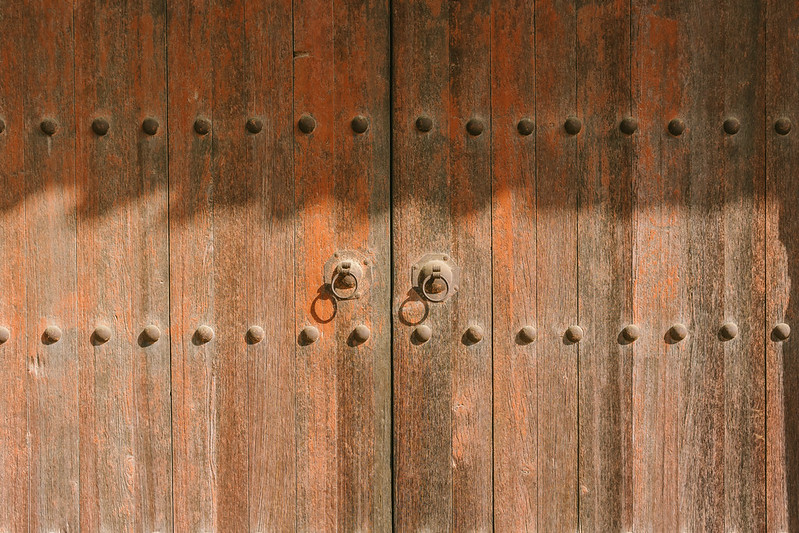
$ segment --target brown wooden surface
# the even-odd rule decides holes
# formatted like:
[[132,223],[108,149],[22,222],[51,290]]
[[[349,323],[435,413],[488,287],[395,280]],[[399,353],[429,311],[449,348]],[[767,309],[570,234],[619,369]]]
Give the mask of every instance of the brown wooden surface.
[[537,265],[537,311],[539,326],[537,355],[538,361],[538,528],[542,530],[577,530],[578,523],[578,345],[565,340],[566,329],[578,323],[577,294],[577,263],[578,151],[585,129],[578,135],[569,135],[564,128],[565,119],[578,113],[576,42],[577,16],[574,3],[561,0],[549,0],[535,3],[536,82],[536,152],[537,224],[536,243]]
[[[302,530],[389,530],[391,517],[390,454],[390,351],[389,294],[390,287],[389,186],[389,3],[383,0],[335,3],[330,0],[294,1],[294,186],[297,217],[295,266],[297,275],[296,308],[297,333],[308,324],[317,327],[322,335],[314,344],[300,342],[297,351],[297,529]],[[336,302],[324,286],[323,265],[337,253],[358,252],[362,267],[372,272],[362,285],[369,290],[357,299]],[[371,329],[371,337],[361,345],[352,344],[352,330],[361,323]],[[296,124],[304,114],[314,117],[317,126],[310,134],[302,132]],[[370,125],[364,133],[354,133],[350,123],[357,114],[366,117]]]
[[630,531],[632,527],[632,344],[620,342],[620,331],[632,321],[632,194],[631,181],[633,148],[638,139],[638,133],[628,134],[619,130],[622,119],[635,116],[631,108],[630,3],[626,1],[607,2],[586,1],[577,4],[577,86],[578,116],[583,117],[585,130],[580,139],[578,175],[574,181],[578,188],[578,279],[579,323],[585,330],[585,337],[579,345],[579,463],[580,525],[586,531]]
[[[155,117],[163,123],[166,116],[165,5],[157,0],[130,8],[125,1],[112,3],[82,0],[75,4],[76,92],[76,165],[78,208],[78,252],[80,388],[81,439],[81,528],[88,530],[171,530],[172,516],[171,500],[170,353],[167,335],[151,346],[140,346],[143,327],[153,323],[163,332],[169,332],[169,256],[165,127],[155,136],[147,135],[140,126],[145,117]],[[113,336],[103,345],[92,335],[96,326],[109,327]],[[103,137],[91,130],[94,118],[108,120],[109,130]]]
[[[799,278],[799,218],[796,213],[799,197],[796,174],[799,169],[799,156],[796,129],[799,117],[796,112],[799,99],[799,74],[796,69],[799,59],[799,6],[791,2],[771,1],[766,3],[765,122],[763,126],[766,142],[766,267],[766,313],[765,328],[767,395],[766,402],[766,477],[767,531],[793,531],[799,528],[799,402],[799,345],[796,340],[799,299],[794,280]],[[773,336],[772,330],[779,323],[786,323],[794,328],[793,336],[783,342]],[[793,131],[785,135],[775,132],[775,122],[786,117],[793,122]]]
[[506,4],[504,9],[494,9],[491,46],[492,166],[493,199],[492,216],[493,266],[493,442],[494,525],[497,531],[533,531],[537,529],[538,507],[538,452],[537,343],[524,344],[517,335],[525,325],[537,328],[536,275],[537,188],[535,162],[536,136],[534,131],[522,136],[517,127],[521,119],[535,120],[536,93],[535,88],[535,35],[530,30],[534,23],[534,5],[526,0],[516,0]]

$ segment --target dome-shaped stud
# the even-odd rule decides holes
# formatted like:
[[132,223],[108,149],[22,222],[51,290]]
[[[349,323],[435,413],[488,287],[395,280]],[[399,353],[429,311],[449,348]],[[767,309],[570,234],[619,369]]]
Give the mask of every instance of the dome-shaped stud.
[[57,122],[52,119],[48,118],[43,120],[40,124],[40,128],[42,132],[49,136],[51,136],[55,134],[58,128]]
[[1,326],[0,327],[0,344],[3,344],[7,342],[10,338],[10,331],[7,327]]
[[254,325],[249,327],[246,334],[246,339],[247,343],[252,345],[260,343],[265,337],[265,331],[260,326]]
[[143,329],[142,334],[142,339],[146,345],[150,345],[156,343],[160,339],[161,335],[161,331],[159,327],[153,324],[149,324]]
[[427,325],[423,324],[415,327],[413,334],[416,341],[420,344],[426,343],[431,339],[432,335],[432,329]]
[[679,342],[683,340],[687,337],[688,333],[686,326],[680,323],[672,325],[668,332],[668,337],[671,342],[675,343]]
[[211,132],[211,123],[207,118],[200,117],[195,120],[194,129],[197,134],[202,136],[206,135]]
[[521,328],[518,333],[517,337],[519,342],[526,345],[534,342],[537,337],[537,333],[536,329],[532,326],[527,325]]
[[466,129],[468,133],[472,136],[477,136],[481,135],[484,130],[484,124],[482,120],[475,118],[468,120],[466,125]]
[[740,130],[740,126],[741,126],[740,122],[737,118],[733,117],[729,117],[724,121],[723,126],[724,131],[729,135],[733,135],[737,134]]
[[248,132],[254,135],[260,133],[263,128],[263,123],[261,119],[257,117],[250,117],[246,122],[245,127]]
[[43,343],[48,344],[53,344],[57,342],[61,339],[62,335],[62,330],[57,326],[53,325],[46,327],[43,333],[42,338]]
[[723,324],[719,330],[719,337],[724,341],[728,341],[733,339],[738,336],[739,330],[737,324],[732,322],[728,322]]
[[564,128],[566,132],[570,135],[577,135],[581,131],[582,127],[582,123],[580,119],[572,116],[573,117],[568,117],[564,123]]
[[356,115],[351,122],[351,128],[354,132],[358,134],[362,134],[366,132],[369,126],[369,122],[368,118],[362,115]]
[[422,115],[417,118],[415,125],[418,131],[423,132],[428,132],[432,130],[433,124],[432,118],[426,115]]
[[142,130],[148,135],[155,135],[158,131],[159,127],[159,123],[157,119],[150,117],[148,117],[143,120],[142,125]]
[[353,344],[359,345],[364,343],[370,338],[371,334],[370,328],[363,324],[358,324],[353,330],[351,336]]
[[786,117],[781,117],[776,120],[774,126],[776,132],[781,135],[787,135],[791,130],[792,124],[790,119]]
[[464,335],[464,339],[467,344],[474,344],[478,343],[482,341],[484,336],[484,331],[482,327],[478,325],[473,325],[468,327]]
[[311,344],[315,342],[319,339],[321,335],[319,330],[316,326],[308,325],[301,330],[300,337],[300,343],[304,345]]
[[678,118],[674,118],[669,122],[668,126],[668,130],[670,134],[674,136],[678,136],[682,135],[686,128],[686,124],[682,119]]
[[196,341],[195,343],[199,345],[209,343],[214,337],[214,330],[210,326],[206,325],[202,325],[197,328],[194,336]]
[[791,333],[791,329],[789,325],[785,323],[779,323],[775,325],[772,331],[772,339],[776,341],[785,341],[790,337]]
[[524,136],[528,136],[532,134],[535,128],[535,123],[529,118],[522,118],[517,125],[517,130],[520,135]]
[[638,128],[638,122],[636,118],[630,117],[625,117],[621,122],[619,126],[621,132],[627,135],[632,135]]
[[112,337],[112,332],[111,328],[105,325],[98,325],[95,329],[92,335],[92,344],[99,345],[107,343]]
[[641,332],[640,328],[634,324],[629,324],[622,329],[621,334],[623,341],[629,344],[634,342],[640,338]]
[[92,130],[96,135],[101,136],[105,136],[108,132],[110,127],[109,123],[106,119],[101,117],[96,117],[93,121],[91,126]]
[[317,126],[316,121],[314,117],[308,114],[302,114],[298,121],[298,128],[301,132],[305,134],[309,134],[313,132]]
[[584,336],[584,332],[581,326],[573,325],[568,327],[565,333],[565,339],[571,343],[577,343],[581,341]]
[[4,132],[6,128],[6,125],[3,119],[0,119],[0,134]]

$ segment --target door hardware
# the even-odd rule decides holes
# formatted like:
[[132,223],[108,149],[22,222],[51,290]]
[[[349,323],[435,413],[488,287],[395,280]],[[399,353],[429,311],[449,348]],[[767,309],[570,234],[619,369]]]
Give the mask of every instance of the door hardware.
[[341,302],[360,298],[368,289],[371,273],[368,261],[357,252],[349,251],[340,251],[335,253],[331,259],[325,263],[323,275],[325,284],[329,293]]
[[447,254],[425,254],[411,269],[411,283],[422,296],[429,301],[435,303],[445,302],[458,288],[459,270]]

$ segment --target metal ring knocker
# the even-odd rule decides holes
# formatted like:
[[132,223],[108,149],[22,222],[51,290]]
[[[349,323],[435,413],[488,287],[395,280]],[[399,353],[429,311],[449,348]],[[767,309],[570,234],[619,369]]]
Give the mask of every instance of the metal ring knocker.
[[[441,266],[437,264],[432,264],[432,272],[424,278],[421,284],[421,290],[424,297],[431,302],[440,303],[447,299],[450,291],[450,284],[446,276],[443,276],[441,270]],[[427,290],[427,285],[436,280],[440,280],[444,282],[445,286],[445,290],[439,293],[439,296],[433,296],[437,293],[432,293]]]
[[[336,268],[330,283],[330,291],[338,300],[347,300],[354,299],[358,293],[359,283],[359,272],[352,268],[352,263],[349,261],[342,261]],[[347,296],[342,294],[337,290],[336,286],[339,280],[343,279],[347,276],[351,276],[354,281],[354,285],[351,289],[352,292]]]

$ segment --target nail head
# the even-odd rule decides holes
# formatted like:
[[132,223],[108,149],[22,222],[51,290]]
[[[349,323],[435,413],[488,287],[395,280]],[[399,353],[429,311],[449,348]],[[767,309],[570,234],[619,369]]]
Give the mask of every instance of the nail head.
[[214,337],[214,331],[210,326],[206,325],[202,325],[197,328],[195,333],[197,340],[200,344],[204,344],[210,342]]
[[787,135],[791,130],[792,124],[790,119],[786,117],[781,117],[775,121],[774,127],[776,132],[781,135]]
[[303,328],[301,332],[302,341],[307,344],[315,343],[320,337],[320,333],[318,329],[314,326],[308,325]]
[[668,130],[671,135],[675,136],[679,136],[684,132],[686,127],[685,123],[682,119],[678,118],[674,118],[669,122],[668,126]]
[[95,328],[93,335],[96,344],[103,344],[107,342],[111,339],[112,331],[108,326],[100,325]]
[[96,117],[93,121],[91,126],[94,133],[99,136],[105,136],[109,130],[110,126],[107,120],[101,117]]
[[257,117],[252,117],[247,120],[246,124],[246,128],[249,133],[253,134],[257,134],[261,132],[263,127],[263,123],[261,119]]
[[737,324],[731,322],[727,322],[720,327],[719,334],[722,339],[726,341],[731,340],[737,337],[739,331]]
[[482,120],[475,118],[468,120],[466,125],[466,129],[469,134],[473,136],[480,136],[484,129],[484,125]]
[[537,334],[536,329],[532,326],[527,325],[521,328],[518,334],[518,338],[522,344],[530,344],[536,340]]
[[47,118],[43,120],[40,125],[41,131],[47,135],[51,136],[55,134],[57,130],[58,126],[55,120]]
[[431,339],[432,335],[432,329],[427,325],[423,324],[416,327],[414,331],[414,334],[417,340],[421,343],[426,343]]
[[417,129],[421,132],[430,132],[433,126],[433,122],[431,118],[425,115],[421,115],[423,116],[418,117],[415,124]]
[[150,135],[154,135],[157,133],[159,126],[159,122],[155,118],[150,117],[143,119],[142,125],[142,129],[146,134]]
[[57,326],[49,326],[45,328],[43,335],[43,339],[46,344],[51,344],[59,341],[62,336],[62,330]]
[[779,323],[774,326],[773,333],[773,338],[778,341],[784,341],[788,339],[791,333],[791,329],[789,325],[785,323]]
[[5,131],[6,125],[4,121],[5,120],[0,119],[0,133],[2,133]]
[[369,327],[363,324],[359,324],[354,328],[352,333],[352,337],[356,344],[362,344],[366,342],[370,338],[371,332]]
[[146,340],[151,344],[156,342],[160,339],[161,333],[160,329],[154,324],[151,324],[146,326],[143,330],[143,334]]
[[9,340],[10,336],[10,331],[7,327],[1,326],[0,327],[0,344],[3,344]]
[[298,127],[301,132],[305,134],[310,134],[315,130],[316,126],[316,120],[311,115],[307,114],[303,114],[298,121]]
[[256,344],[261,342],[265,338],[265,334],[264,330],[259,326],[255,325],[250,327],[247,331],[247,342],[250,344]]
[[478,343],[482,340],[484,335],[484,331],[482,327],[478,325],[474,325],[467,328],[466,333],[466,339],[471,343]]
[[725,132],[730,135],[734,135],[739,132],[740,128],[740,122],[736,117],[731,117],[724,120],[723,127]]
[[517,125],[517,130],[521,136],[528,136],[532,134],[535,127],[534,123],[531,119],[527,118],[522,118]]
[[640,329],[637,325],[633,324],[629,324],[623,328],[622,333],[623,338],[630,343],[634,342],[640,338],[641,333]]
[[676,323],[669,330],[669,336],[673,342],[679,342],[683,340],[687,337],[688,333],[686,326],[680,323]]
[[366,132],[369,126],[369,122],[366,116],[360,115],[356,115],[351,122],[351,128],[354,132],[358,134],[362,134]]
[[630,117],[625,117],[621,122],[619,127],[624,134],[631,135],[638,129],[638,122],[636,118]]
[[582,127],[582,123],[580,119],[572,116],[567,118],[564,124],[564,128],[567,133],[571,135],[577,135],[581,131]]
[[211,130],[211,124],[209,120],[205,118],[200,117],[195,120],[194,127],[195,132],[200,135],[207,135]]
[[583,339],[584,333],[583,329],[580,326],[574,325],[568,327],[566,331],[565,335],[568,341],[574,343],[580,342]]

